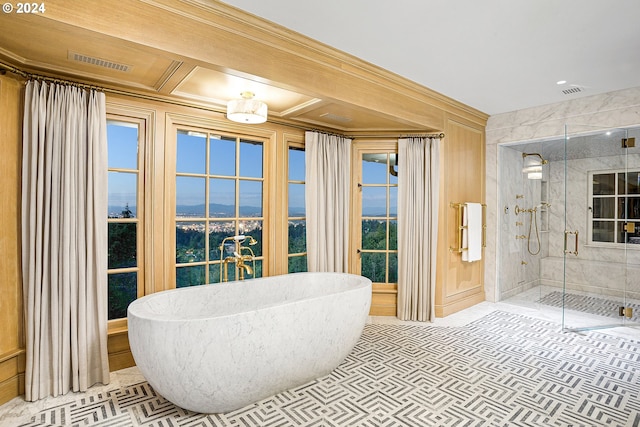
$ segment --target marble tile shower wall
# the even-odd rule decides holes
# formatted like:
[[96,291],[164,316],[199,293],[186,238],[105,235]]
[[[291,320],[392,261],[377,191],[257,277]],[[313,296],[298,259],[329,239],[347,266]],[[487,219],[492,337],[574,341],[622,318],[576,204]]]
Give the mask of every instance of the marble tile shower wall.
[[[532,288],[540,284],[540,260],[548,255],[548,228],[547,210],[540,207],[543,200],[543,187],[547,188],[549,172],[547,166],[543,167],[543,180],[530,180],[521,171],[523,164],[522,152],[509,147],[501,147],[500,154],[500,178],[501,186],[499,191],[500,203],[499,215],[500,219],[499,266],[499,286],[501,298],[507,298]],[[516,213],[516,208],[521,209],[537,208],[536,213]]]
[[521,151],[503,146],[499,153],[500,175],[500,182],[504,184],[499,188],[500,208],[499,212],[500,224],[499,258],[498,267],[500,272],[499,279],[499,289],[502,296],[507,298],[535,286],[539,278],[538,270],[530,260],[525,258],[526,251],[525,246],[527,242],[519,237],[527,234],[527,224],[524,213],[516,214],[516,207],[525,208],[534,201],[534,197],[532,187],[526,184],[521,170],[523,161]]
[[[624,156],[605,156],[584,159],[568,160],[567,165],[568,181],[566,206],[567,210],[567,221],[566,230],[579,231],[579,255],[567,255],[566,272],[566,285],[568,289],[608,296],[621,297],[626,289],[627,296],[634,299],[640,299],[640,289],[637,278],[640,273],[640,250],[635,248],[628,249],[597,246],[587,244],[589,222],[588,207],[590,203],[588,172],[624,168],[625,162]],[[548,256],[542,258],[540,271],[543,285],[562,286],[565,266],[563,261],[564,241],[564,212],[565,208],[564,193],[564,162],[550,162],[549,194],[551,206],[549,220]],[[626,158],[628,169],[640,169],[640,154],[631,154]]]
[[[504,164],[499,157],[499,149],[505,144],[554,138],[564,135],[564,126],[569,123],[574,132],[580,132],[579,124],[596,124],[602,128],[627,127],[640,125],[640,87],[595,95],[537,107],[491,116],[488,121],[486,131],[486,192],[487,214],[487,246],[485,250],[485,280],[486,300],[491,301],[499,301],[503,299],[501,286],[507,286],[504,282],[514,284],[510,279],[502,280],[503,273],[508,277],[517,277],[512,269],[502,272],[504,268],[516,268],[510,264],[506,267],[504,258],[509,256],[501,241],[505,196],[502,187],[505,183],[502,178]],[[550,220],[561,212],[551,201]],[[511,178],[516,179],[516,174],[520,177],[520,167],[514,167]],[[514,287],[504,289],[508,293],[517,288],[517,280]],[[556,248],[561,242],[551,242]],[[595,268],[595,263],[591,262],[588,266]],[[554,191],[553,187],[549,181],[550,191]],[[630,272],[628,277],[634,277],[634,273]],[[595,250],[590,250],[595,259]],[[551,262],[551,257],[545,257]],[[513,152],[514,156],[521,155]],[[582,205],[586,203],[583,198]]]
[[[579,231],[579,254],[567,256],[566,273],[567,289],[606,296],[621,297],[626,290],[628,297],[640,300],[640,288],[636,280],[640,272],[640,248],[628,249],[587,245],[589,221],[589,171],[620,169],[625,163],[624,156],[608,156],[568,161],[567,201],[565,203],[565,169],[563,161],[552,161],[544,168],[542,180],[529,180],[521,172],[522,152],[508,147],[501,147],[499,155],[501,185],[499,189],[500,208],[499,275],[499,290],[501,299],[508,298],[539,285],[562,287],[565,271],[563,255],[564,250],[565,210],[567,205],[567,230]],[[528,245],[534,253],[538,247],[535,222],[529,232],[532,219],[530,212],[516,215],[516,207],[526,209],[537,207],[536,217],[540,243],[540,252],[534,255],[527,250]],[[640,154],[632,154],[626,158],[628,169],[640,169]],[[549,203],[550,207],[539,207],[542,201]]]

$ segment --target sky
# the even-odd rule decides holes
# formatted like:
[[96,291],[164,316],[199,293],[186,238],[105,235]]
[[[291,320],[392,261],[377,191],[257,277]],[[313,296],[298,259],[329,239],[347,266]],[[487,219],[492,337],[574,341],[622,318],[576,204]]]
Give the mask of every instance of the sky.
[[[108,151],[108,165],[110,169],[114,168],[130,170],[137,170],[137,150],[138,130],[136,126],[121,122],[116,123],[108,121],[107,129]],[[131,210],[135,213],[136,199],[137,173],[117,173],[109,172],[108,185],[108,202],[111,211],[113,207],[123,208],[128,205]],[[109,212],[110,216],[114,212]]]
[[[137,167],[136,159],[137,155],[138,132],[136,127],[122,122],[110,121],[108,125],[108,160],[109,168],[117,168],[125,171],[109,173],[109,206],[123,207],[128,204],[135,212],[137,175],[134,171]],[[176,172],[185,175],[176,177],[176,205],[197,205],[205,203],[205,178],[191,176],[187,174],[204,174],[206,170],[206,133],[181,132],[178,137],[176,163]],[[212,203],[231,205],[235,204],[235,181],[224,177],[232,178],[235,174],[235,139],[217,138],[211,137],[212,148],[210,158],[210,173],[219,176],[210,180]],[[263,174],[263,152],[261,144],[252,144],[248,140],[240,143],[240,177],[245,178],[240,181],[241,206],[261,206],[263,188],[260,179]],[[304,151],[292,151],[289,169],[290,179],[304,181],[305,169]],[[304,207],[304,186],[299,184],[289,186],[289,195],[291,206],[295,208]]]
[[[127,205],[135,214],[136,200],[137,170],[138,132],[136,125],[122,122],[109,121],[107,129],[108,143],[108,160],[109,168],[119,168],[121,172],[109,172],[109,207],[120,209]],[[183,176],[176,177],[176,205],[201,205],[205,203],[205,178],[188,174],[205,174],[207,159],[206,134],[180,131],[177,143],[176,171]],[[217,176],[210,181],[212,203],[231,205],[235,204],[235,182],[232,178],[235,174],[235,139],[211,135],[210,174]],[[241,206],[260,207],[262,200],[263,151],[261,145],[242,140],[240,146],[240,202]],[[386,189],[379,187],[367,187],[366,184],[381,184],[385,182],[388,173],[386,164],[366,160],[363,164],[362,178],[365,185],[363,189],[363,201],[371,214],[380,214],[386,204]],[[290,159],[288,174],[290,181],[305,181],[305,151],[289,150]],[[288,186],[289,207],[298,211],[305,206],[304,185],[293,183]],[[397,188],[392,188],[390,196],[394,208],[397,202]],[[397,178],[391,176],[391,183],[397,183]]]

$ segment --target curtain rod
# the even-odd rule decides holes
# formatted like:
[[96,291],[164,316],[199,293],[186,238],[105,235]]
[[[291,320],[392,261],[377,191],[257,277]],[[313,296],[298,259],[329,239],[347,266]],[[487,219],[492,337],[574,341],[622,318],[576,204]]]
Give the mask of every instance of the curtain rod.
[[[50,77],[33,73],[29,73],[10,65],[0,61],[0,74],[5,74],[9,72],[16,74],[26,79],[36,79],[56,83],[73,85],[73,86],[105,92],[119,95],[123,95],[146,100],[209,111],[224,113],[224,110],[195,104],[168,99],[161,97],[131,92],[125,90],[106,88],[70,80]],[[387,137],[394,138],[415,137],[438,138],[445,138],[445,133],[431,134],[372,135],[346,135],[295,124],[277,120],[268,119],[269,123],[277,124],[294,128],[306,131],[314,131],[336,136],[354,139],[359,137],[364,138]]]
[[348,132],[343,134],[325,130],[321,130],[316,128],[311,128],[299,125],[282,122],[275,120],[268,120],[270,122],[303,130],[316,132],[329,135],[353,139],[360,138],[408,138],[412,137],[435,138],[443,139],[446,135],[441,132],[432,134],[428,133],[420,134],[392,134],[364,135],[357,134],[349,135]]
[[0,67],[2,67],[1,73],[5,75],[7,71],[18,75],[26,79],[32,79],[50,82],[53,83],[64,84],[73,86],[81,88],[90,89],[101,91],[108,91],[108,89],[103,88],[96,85],[92,85],[75,81],[52,77],[31,73],[26,72],[10,65],[0,62]]
[[0,73],[5,74],[9,72],[16,74],[26,79],[36,79],[51,82],[71,85],[84,88],[93,89],[107,93],[132,97],[149,101],[162,102],[162,103],[220,113],[225,113],[222,109],[210,107],[164,98],[160,96],[148,95],[120,89],[107,88],[66,79],[55,78],[33,73],[29,73],[0,61]]
[[386,134],[370,135],[362,134],[364,135],[357,134],[351,135],[347,135],[348,137],[353,139],[360,138],[437,138],[441,139],[445,137],[445,133],[439,132],[441,133],[435,133],[431,134],[427,133],[423,134]]
[[315,132],[328,135],[330,136],[334,136],[342,138],[352,138],[352,137],[342,134],[334,132],[327,131],[314,128],[310,129],[307,129],[307,131]]
[[441,133],[427,134],[416,134],[402,135],[399,137],[404,138],[418,137],[429,138],[437,138],[441,139],[445,137],[445,133],[439,132]]

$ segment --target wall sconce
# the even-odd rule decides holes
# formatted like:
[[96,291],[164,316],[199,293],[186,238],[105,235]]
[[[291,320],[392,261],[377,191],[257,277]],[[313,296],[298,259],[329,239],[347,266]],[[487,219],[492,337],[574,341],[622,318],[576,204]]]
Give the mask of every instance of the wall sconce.
[[232,121],[240,123],[251,124],[255,124],[264,123],[267,119],[267,115],[268,107],[266,103],[253,99],[255,94],[248,91],[241,93],[242,98],[231,100],[227,103],[227,118]]

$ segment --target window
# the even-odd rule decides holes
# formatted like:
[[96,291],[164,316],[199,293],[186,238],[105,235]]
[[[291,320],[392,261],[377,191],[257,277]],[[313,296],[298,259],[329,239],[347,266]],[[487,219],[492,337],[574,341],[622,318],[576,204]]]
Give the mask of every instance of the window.
[[288,151],[288,262],[288,273],[301,272],[307,271],[306,242],[306,219],[305,196],[305,155],[304,146],[290,143]]
[[126,318],[128,305],[143,293],[141,220],[142,216],[141,189],[142,183],[141,167],[144,163],[140,141],[144,140],[141,134],[144,128],[140,120],[110,116],[107,122],[108,162],[108,320]]
[[360,243],[360,273],[364,276],[369,278],[375,283],[392,284],[397,282],[397,196],[396,155],[395,151],[386,151],[366,152],[361,155],[361,215],[360,222],[361,226]]
[[640,171],[608,171],[604,172],[590,172],[591,206],[591,242],[621,244],[640,244]]
[[[250,248],[255,256],[255,266],[252,277],[261,277],[263,264],[264,185],[263,168],[263,142],[234,135],[222,135],[207,131],[179,129],[177,133],[175,201],[176,265],[176,287],[182,287],[222,282],[224,250],[220,247],[225,237],[244,235],[252,237],[258,242]],[[229,263],[228,280],[234,280],[238,275],[237,266]]]

